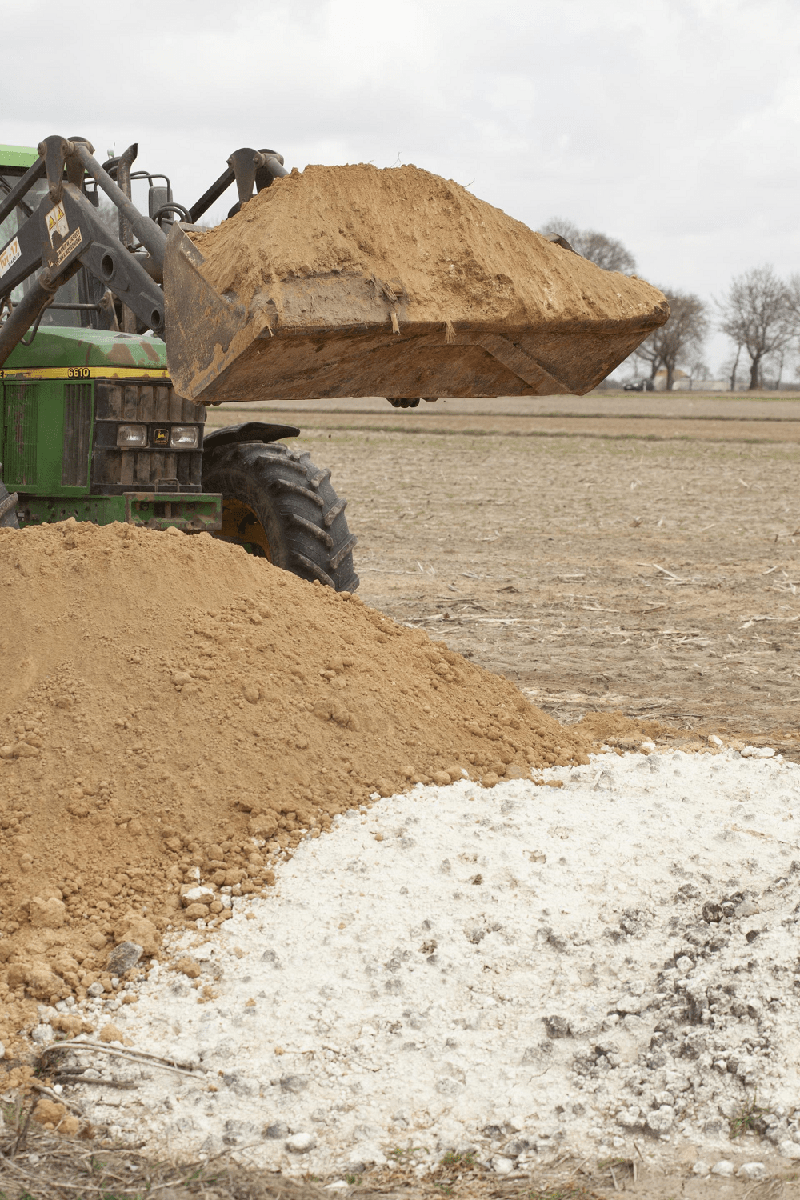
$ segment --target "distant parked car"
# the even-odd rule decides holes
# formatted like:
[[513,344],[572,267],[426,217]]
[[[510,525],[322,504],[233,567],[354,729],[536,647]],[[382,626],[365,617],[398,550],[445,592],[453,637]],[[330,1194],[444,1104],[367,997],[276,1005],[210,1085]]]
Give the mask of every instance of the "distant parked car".
[[654,391],[654,385],[652,380],[648,379],[643,379],[630,382],[624,385],[623,390],[628,391],[645,392]]

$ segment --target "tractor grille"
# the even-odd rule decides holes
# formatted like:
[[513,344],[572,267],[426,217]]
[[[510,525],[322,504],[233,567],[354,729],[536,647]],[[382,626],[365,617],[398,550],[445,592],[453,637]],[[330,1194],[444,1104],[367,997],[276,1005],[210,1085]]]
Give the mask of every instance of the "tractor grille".
[[[205,422],[205,407],[177,396],[170,382],[154,384],[147,382],[122,384],[97,380],[95,386],[95,437],[92,457],[91,490],[93,494],[118,494],[131,491],[202,492],[202,427]],[[198,449],[176,450],[168,446],[137,449],[117,447],[117,430],[121,423],[141,424],[150,428],[155,425],[169,428],[174,425],[196,425],[201,428]]]
[[38,477],[37,450],[38,418],[38,393],[35,383],[5,383],[5,460],[3,466],[4,479],[13,489],[36,485]]
[[63,486],[86,486],[91,436],[91,407],[92,385],[88,384],[67,384],[65,388],[64,429],[61,481]]

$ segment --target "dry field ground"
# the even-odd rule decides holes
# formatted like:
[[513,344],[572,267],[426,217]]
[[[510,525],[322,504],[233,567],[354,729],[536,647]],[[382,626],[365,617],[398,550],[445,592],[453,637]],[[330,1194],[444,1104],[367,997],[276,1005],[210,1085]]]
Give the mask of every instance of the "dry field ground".
[[317,401],[286,408],[259,406],[209,410],[210,426],[255,418],[298,424],[302,443],[317,463],[331,467],[335,488],[348,497],[350,527],[359,537],[357,556],[362,598],[396,619],[425,629],[474,661],[513,679],[542,707],[569,722],[592,710],[616,710],[703,732],[721,731],[775,744],[792,753],[799,724],[800,520],[800,398],[595,393],[586,397],[448,401],[397,411],[381,400]]
[[[616,1157],[595,1163],[565,1155],[531,1174],[521,1172],[503,1178],[473,1162],[471,1156],[446,1156],[435,1173],[419,1178],[400,1150],[396,1163],[339,1179],[335,1188],[313,1176],[301,1180],[239,1166],[227,1154],[191,1163],[156,1163],[132,1149],[100,1149],[96,1146],[43,1131],[34,1124],[0,1136],[0,1200],[324,1200],[336,1196],[349,1200],[495,1200],[609,1200],[624,1192],[633,1200],[773,1200],[796,1200],[800,1193],[800,1172],[795,1168],[757,1180],[694,1176],[689,1158],[667,1171],[645,1165],[643,1160]],[[741,1159],[743,1149],[758,1151],[757,1147],[734,1144],[730,1158]]]

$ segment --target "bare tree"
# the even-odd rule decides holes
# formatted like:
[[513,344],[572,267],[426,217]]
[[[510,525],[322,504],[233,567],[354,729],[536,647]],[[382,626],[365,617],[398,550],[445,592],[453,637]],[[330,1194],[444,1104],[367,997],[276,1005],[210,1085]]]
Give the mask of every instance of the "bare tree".
[[796,327],[800,327],[800,274],[794,274],[789,277],[786,292],[787,305]]
[[620,241],[594,230],[581,230],[571,222],[562,218],[551,218],[541,231],[546,235],[556,234],[564,238],[577,253],[604,269],[629,274],[636,271],[636,263],[634,257]]
[[750,359],[750,390],[756,390],[760,386],[762,364],[765,356],[779,352],[787,346],[795,332],[790,289],[776,274],[771,264],[748,271],[734,278],[728,293],[717,305],[721,315],[720,329],[747,352]]
[[651,381],[662,366],[666,371],[666,390],[672,390],[676,367],[681,363],[699,358],[709,325],[705,303],[695,294],[661,288],[670,305],[670,316],[665,324],[651,333],[634,353],[641,360],[649,364]]
[[761,381],[762,386],[769,386],[779,391],[782,386],[784,371],[791,356],[791,349],[790,345],[785,345],[764,358],[762,362]]
[[698,381],[704,381],[709,378],[710,372],[707,363],[700,356],[696,356],[690,362],[688,371],[689,379],[689,389],[691,390]]
[[740,342],[737,342],[735,354],[731,360],[725,365],[724,370],[729,376],[729,390],[732,392],[736,390],[736,379],[742,346]]
[[[788,278],[787,293],[787,303],[795,337],[793,347],[796,352],[800,351],[800,274],[793,274]],[[800,370],[796,370],[796,374],[800,374]]]

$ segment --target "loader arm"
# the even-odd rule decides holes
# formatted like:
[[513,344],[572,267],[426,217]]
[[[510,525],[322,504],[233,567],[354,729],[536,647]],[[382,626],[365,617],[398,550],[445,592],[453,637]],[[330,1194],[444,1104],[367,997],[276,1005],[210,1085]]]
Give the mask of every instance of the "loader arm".
[[[136,316],[142,327],[163,338],[165,332],[164,299],[161,285],[167,237],[156,220],[143,214],[94,157],[92,145],[81,138],[66,139],[54,134],[39,144],[39,157],[0,201],[0,226],[15,209],[25,215],[16,233],[0,249],[0,312],[4,306],[12,311],[0,330],[0,367],[52,302],[56,291],[82,266]],[[238,190],[237,212],[255,190],[261,190],[286,172],[282,158],[273,151],[242,148],[232,153],[227,169],[189,211],[194,221],[235,182]],[[97,189],[104,191],[139,244],[134,253],[104,225],[97,213]],[[39,270],[39,274],[20,304],[11,306],[11,293]],[[34,189],[46,178],[47,194],[33,206],[28,202]],[[94,204],[85,191],[85,179],[95,181]],[[126,152],[131,161],[136,157],[136,145]]]
[[22,202],[39,180],[46,176],[49,190],[0,252],[0,300],[8,301],[12,291],[42,267],[41,274],[0,330],[0,367],[51,302],[57,290],[81,265],[135,313],[144,326],[161,336],[164,327],[163,294],[138,257],[130,253],[100,221],[95,207],[81,189],[85,172],[89,174],[130,222],[160,274],[166,239],[159,227],[138,211],[91,154],[91,146],[85,142],[51,137],[39,145],[40,157],[0,204],[0,223]]

